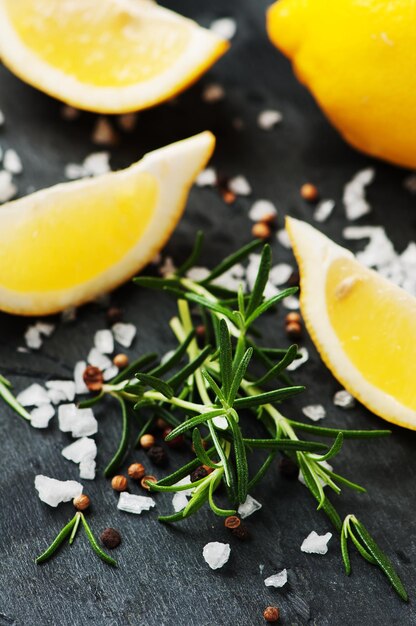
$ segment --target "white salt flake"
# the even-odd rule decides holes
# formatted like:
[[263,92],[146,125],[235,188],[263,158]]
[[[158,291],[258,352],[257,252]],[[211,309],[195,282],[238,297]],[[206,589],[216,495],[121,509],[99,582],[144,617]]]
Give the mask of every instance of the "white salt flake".
[[129,133],[133,131],[137,125],[138,119],[138,113],[128,113],[126,114],[119,115],[118,120],[118,124],[120,128],[124,131]]
[[29,326],[26,331],[24,335],[25,342],[27,347],[34,350],[38,350],[42,345],[42,341],[41,334],[38,329],[34,326]]
[[195,266],[196,267],[191,268],[186,274],[187,278],[188,278],[196,282],[203,280],[210,274],[210,270],[208,268]]
[[[261,254],[249,254],[249,261],[246,270],[246,279],[249,290],[252,291],[257,277],[261,259]],[[279,289],[276,288],[270,280],[269,280],[266,285],[264,293],[266,299],[273,297],[279,293]]]
[[46,391],[40,384],[34,383],[24,390],[17,395],[17,400],[23,407],[30,406],[40,406],[44,404],[50,404],[50,400]]
[[223,100],[225,96],[225,90],[219,83],[213,83],[206,86],[205,87],[202,93],[202,100],[207,103],[211,104]]
[[326,411],[322,404],[315,404],[313,405],[309,405],[302,408],[302,413],[312,421],[318,421],[324,419],[326,416]]
[[136,334],[137,330],[133,324],[129,323],[118,322],[112,326],[112,331],[114,335],[115,340],[121,345],[126,348],[130,347]]
[[40,429],[47,428],[50,420],[54,416],[55,412],[54,407],[50,404],[42,404],[31,411],[31,426]]
[[3,162],[3,166],[5,170],[12,174],[18,174],[22,173],[23,169],[22,163],[20,157],[14,149],[8,149],[4,151]]
[[335,207],[335,201],[331,199],[327,199],[319,202],[314,212],[313,216],[314,220],[321,223],[326,221],[331,215]]
[[36,322],[35,326],[41,335],[48,337],[50,337],[53,333],[55,329],[56,328],[54,324],[46,323],[47,322],[42,322],[38,321],[40,322]]
[[203,557],[204,559],[211,569],[218,569],[223,567],[228,561],[230,556],[231,550],[229,543],[213,542],[209,542],[204,546],[203,551]]
[[346,216],[348,220],[355,220],[370,212],[371,208],[365,196],[366,187],[373,181],[375,174],[375,170],[372,168],[368,168],[358,172],[345,186],[343,196],[343,200],[345,208]]
[[172,505],[175,512],[178,512],[182,510],[187,506],[188,502],[188,498],[185,492],[181,491],[175,493],[172,499]]
[[345,409],[349,409],[355,407],[355,400],[353,396],[346,390],[340,390],[335,393],[333,400],[335,405]]
[[104,354],[111,354],[114,350],[114,339],[111,331],[107,329],[99,330],[95,333],[94,340],[94,344],[98,351]]
[[129,513],[137,514],[141,514],[143,511],[147,511],[156,506],[156,503],[153,498],[144,496],[130,494],[127,492],[121,492],[119,498],[117,506],[118,509]]
[[254,202],[248,214],[249,219],[255,222],[261,221],[267,218],[271,218],[277,216],[277,211],[275,206],[270,200],[261,199]]
[[96,122],[93,131],[91,139],[94,144],[106,146],[106,145],[111,146],[116,144],[118,140],[117,134],[114,130],[107,117],[99,117]]
[[81,479],[90,480],[94,480],[96,472],[96,464],[95,460],[90,459],[86,459],[81,461],[79,465],[79,474]]
[[55,507],[62,502],[67,502],[82,494],[83,488],[82,484],[72,480],[62,481],[48,477],[44,475],[37,475],[35,478],[35,488],[38,492],[40,500],[53,507]]
[[80,478],[84,479],[93,480],[95,477],[95,471],[96,465],[95,460],[97,453],[97,447],[95,441],[88,437],[82,437],[62,450],[62,454],[65,458],[78,464],[79,464]]
[[98,176],[107,173],[111,170],[109,163],[110,156],[108,152],[95,152],[87,156],[84,161],[83,164],[87,176]]
[[90,351],[87,357],[87,362],[91,365],[96,367],[102,370],[105,370],[112,366],[112,362],[107,356],[103,354],[94,346]]
[[240,285],[245,286],[245,282],[243,278],[245,273],[245,270],[242,264],[237,264],[225,272],[220,276],[213,281],[213,284],[221,286],[228,289],[232,291],[238,291]]
[[103,373],[103,377],[104,381],[108,381],[115,377],[118,373],[119,372],[119,368],[117,366],[113,365],[112,366],[106,369]]
[[300,358],[294,360],[286,369],[289,371],[293,371],[297,369],[302,365],[307,362],[309,358],[309,354],[307,349],[304,347],[300,347],[297,352],[301,355]]
[[269,276],[269,278],[272,284],[277,287],[287,283],[293,272],[293,267],[290,265],[285,263],[281,263],[272,267]]
[[293,295],[289,296],[287,296],[282,302],[284,307],[289,310],[299,310],[300,308],[300,303],[299,298]]
[[86,437],[95,434],[98,429],[98,424],[91,408],[79,409],[72,403],[70,404],[63,404],[59,406],[58,413],[59,428],[63,432],[71,432],[72,436],[76,438],[81,437]]
[[241,518],[243,519],[251,515],[258,510],[262,508],[262,504],[256,500],[248,494],[246,499],[244,503],[240,504],[238,508],[238,512]]
[[230,191],[236,195],[241,196],[248,196],[252,193],[252,189],[247,179],[243,175],[239,175],[230,179],[228,183],[228,187]]
[[75,395],[75,384],[73,381],[57,380],[54,380],[46,382],[46,386],[48,390],[48,395],[54,404],[58,404],[61,402],[73,402]]
[[264,580],[264,583],[266,587],[271,587],[280,588],[284,586],[287,582],[288,578],[286,569],[283,569],[282,571],[273,575],[269,577]]
[[223,416],[217,416],[212,419],[213,424],[216,428],[222,430],[227,430],[228,428],[228,424],[227,419]]
[[75,388],[76,394],[81,394],[88,393],[88,389],[83,379],[83,375],[86,369],[87,365],[86,361],[78,361],[75,366],[74,371],[74,376]]
[[6,202],[10,200],[15,196],[17,192],[17,188],[12,179],[12,175],[9,171],[2,170],[0,173],[0,203]]
[[278,124],[282,121],[283,117],[281,113],[277,110],[264,110],[258,115],[257,122],[260,129],[268,131],[272,129]]
[[276,236],[277,239],[280,244],[287,249],[291,249],[292,247],[289,236],[286,230],[285,229],[281,229],[277,231]]
[[324,535],[320,536],[313,530],[304,540],[301,546],[301,551],[307,553],[325,555],[328,551],[328,543],[332,536],[332,532],[329,532]]
[[65,177],[69,180],[75,180],[84,177],[88,175],[83,165],[74,163],[69,163],[65,166],[64,173]]
[[199,187],[208,187],[208,186],[212,187],[216,185],[217,181],[217,174],[214,168],[210,167],[202,171],[197,177],[195,183]]
[[237,27],[236,21],[232,18],[228,17],[223,17],[213,21],[210,26],[210,30],[216,34],[224,39],[230,40],[234,37],[236,33]]
[[368,267],[372,267],[380,270],[384,267],[388,267],[397,261],[397,256],[392,243],[389,239],[383,227],[350,226],[343,230],[343,237],[347,239],[357,239],[368,238],[369,242],[364,249],[356,254],[356,259]]

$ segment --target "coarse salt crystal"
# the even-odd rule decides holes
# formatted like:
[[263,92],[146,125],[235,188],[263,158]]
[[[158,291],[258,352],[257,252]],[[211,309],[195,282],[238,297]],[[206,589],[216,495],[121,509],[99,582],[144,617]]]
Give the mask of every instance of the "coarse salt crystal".
[[231,551],[230,545],[228,543],[214,542],[209,542],[204,546],[203,551],[203,557],[204,559],[211,569],[217,569],[222,568],[229,559]]
[[275,110],[263,110],[258,116],[257,122],[259,127],[263,130],[270,130],[274,128],[278,124],[282,121],[283,117],[279,111]]
[[228,428],[228,424],[227,419],[223,416],[217,416],[212,419],[212,422],[217,429],[223,430],[227,430]]
[[307,417],[313,421],[317,421],[321,420],[326,417],[326,411],[322,404],[316,404],[314,405],[309,405],[302,408],[302,413]]
[[195,184],[199,187],[215,186],[217,182],[217,175],[215,169],[211,167],[204,169],[196,178]]
[[175,493],[172,499],[172,505],[175,512],[178,512],[182,510],[187,506],[188,502],[188,498],[185,492],[181,491]]
[[40,322],[36,322],[35,326],[41,335],[43,335],[47,337],[51,336],[55,329],[55,325],[50,323],[42,322],[38,321]]
[[108,381],[115,377],[118,373],[119,372],[119,368],[117,366],[113,365],[112,366],[106,369],[103,373],[103,377],[104,381]]
[[64,173],[65,177],[70,180],[75,180],[87,176],[87,173],[83,165],[74,163],[69,163],[65,166]]
[[222,100],[225,96],[225,90],[221,85],[216,83],[208,84],[204,89],[202,93],[202,100],[207,103],[211,104]]
[[91,139],[94,144],[99,145],[114,145],[117,143],[118,139],[117,133],[114,130],[109,121],[107,117],[99,117],[96,122],[93,131]]
[[244,503],[240,504],[238,508],[238,512],[241,518],[243,519],[251,515],[258,510],[262,508],[262,504],[256,500],[248,494],[246,499]]
[[235,194],[239,196],[248,196],[252,193],[252,189],[247,179],[243,175],[239,175],[230,179],[228,183],[228,189]]
[[62,454],[65,458],[78,464],[79,466],[80,478],[84,479],[93,480],[95,477],[95,469],[96,467],[95,458],[97,454],[97,447],[95,441],[88,437],[82,437],[62,450]]
[[300,302],[298,297],[291,295],[293,296],[288,296],[284,298],[282,302],[284,307],[289,310],[299,310],[300,308]]
[[55,507],[62,502],[67,502],[82,494],[83,489],[82,484],[72,480],[62,481],[48,477],[44,475],[37,475],[35,478],[35,488],[38,492],[40,500],[53,507]]
[[91,480],[95,479],[96,468],[96,464],[95,460],[89,459],[84,459],[79,465],[79,474],[81,479]]
[[86,369],[87,365],[86,361],[78,361],[75,366],[74,371],[74,376],[75,388],[76,394],[81,394],[88,393],[88,389],[83,379],[83,375]]
[[333,401],[336,406],[347,409],[353,408],[355,405],[355,400],[353,396],[346,390],[338,390],[333,397]]
[[289,236],[286,230],[285,229],[281,229],[277,231],[276,236],[277,239],[280,244],[287,249],[291,249],[292,247]]
[[119,498],[117,506],[118,509],[126,512],[136,514],[140,514],[144,511],[148,511],[156,505],[156,503],[153,498],[144,496],[130,494],[126,492],[121,492]]
[[227,17],[223,17],[225,18],[220,18],[213,21],[210,26],[210,30],[217,34],[218,36],[228,40],[230,40],[235,36],[237,28],[236,22],[233,18]]
[[293,371],[297,369],[309,360],[309,355],[308,350],[304,347],[300,347],[298,351],[299,355],[300,353],[300,358],[296,359],[289,365],[285,368],[289,371]]
[[108,357],[103,354],[94,346],[90,351],[87,357],[87,360],[89,364],[98,368],[102,370],[105,370],[112,366],[112,361]]
[[44,404],[50,404],[50,400],[45,389],[38,384],[34,383],[18,394],[16,399],[23,407],[30,406],[40,406]]
[[112,326],[112,331],[114,335],[115,340],[121,345],[126,348],[130,347],[136,334],[137,330],[133,324],[129,323],[118,322]]
[[191,268],[186,274],[187,278],[188,278],[196,282],[203,280],[210,274],[210,270],[208,268],[195,266],[196,267]]
[[12,174],[20,174],[23,170],[22,162],[19,156],[15,150],[11,149],[8,149],[4,151],[3,164],[4,169]]
[[288,578],[286,569],[283,569],[282,571],[273,575],[269,577],[264,580],[264,583],[266,587],[271,587],[280,588],[284,586],[287,582]]
[[48,395],[54,404],[65,401],[72,402],[75,396],[75,384],[73,381],[57,380],[54,380],[46,382],[46,386],[48,390]]
[[326,199],[328,200],[323,200],[319,202],[314,212],[313,216],[314,220],[321,223],[326,221],[331,215],[335,207],[335,201],[331,199]]
[[27,347],[35,350],[39,349],[42,345],[42,340],[41,335],[38,329],[34,326],[29,326],[25,332],[24,337]]
[[269,276],[271,283],[276,286],[280,286],[287,283],[293,272],[293,267],[290,265],[285,263],[281,263],[272,267]]
[[40,429],[47,428],[50,420],[54,416],[55,412],[54,407],[50,404],[42,404],[31,411],[31,426]]
[[270,200],[261,199],[254,202],[248,214],[249,219],[255,222],[261,221],[267,218],[273,217],[277,215],[277,211],[275,206]]
[[63,404],[59,406],[58,413],[59,428],[63,432],[71,432],[72,436],[76,438],[95,434],[98,429],[98,424],[91,408],[80,409],[74,404]]
[[301,551],[312,554],[318,554],[323,555],[328,552],[328,543],[332,536],[332,532],[329,532],[324,535],[320,536],[313,530],[304,540],[301,546]]
[[110,156],[108,152],[96,152],[92,153],[86,157],[83,163],[83,167],[89,176],[98,176],[106,173],[110,171],[109,158]]
[[12,176],[10,172],[3,170],[0,173],[0,203],[7,202],[15,196],[17,192],[17,188],[14,184],[12,180]]
[[370,212],[371,208],[365,196],[365,188],[373,181],[375,174],[375,170],[372,168],[368,168],[358,172],[345,186],[344,190],[343,199],[347,220],[355,220]]
[[111,354],[114,350],[114,339],[111,331],[107,329],[99,330],[95,333],[94,340],[94,344],[98,351],[103,354]]

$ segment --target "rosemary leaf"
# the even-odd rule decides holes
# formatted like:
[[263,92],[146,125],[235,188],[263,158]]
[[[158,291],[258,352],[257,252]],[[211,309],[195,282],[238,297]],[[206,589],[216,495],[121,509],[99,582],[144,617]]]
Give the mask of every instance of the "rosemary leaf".
[[208,285],[212,281],[220,276],[237,264],[245,259],[255,250],[262,245],[262,240],[254,240],[226,258],[215,267],[206,278],[202,280],[199,284],[204,285]]
[[253,348],[248,348],[239,362],[235,370],[230,389],[228,394],[227,401],[230,406],[235,402],[235,399],[243,379],[245,375],[253,353]]
[[284,355],[283,358],[270,369],[263,376],[252,383],[252,385],[257,386],[262,386],[271,379],[278,376],[296,359],[298,352],[298,346],[294,344],[290,346]]
[[215,469],[219,466],[212,461],[203,446],[203,441],[198,428],[194,428],[192,436],[192,439],[194,451],[200,461],[202,465],[206,465]]
[[141,382],[151,387],[163,395],[168,399],[172,398],[174,394],[173,388],[166,382],[156,377],[149,374],[141,373],[136,373],[136,378]]
[[263,248],[259,267],[256,279],[253,288],[250,299],[248,303],[246,313],[247,318],[246,324],[249,325],[250,316],[257,310],[263,300],[263,294],[268,280],[271,267],[271,250],[270,245],[266,244]]
[[256,319],[285,298],[294,294],[297,293],[298,289],[297,287],[291,287],[293,288],[288,288],[259,305],[246,320],[246,325],[247,327],[251,326]]
[[195,265],[199,259],[204,239],[204,235],[203,231],[199,230],[196,235],[194,246],[190,255],[186,260],[175,272],[175,276],[181,276],[185,275],[187,271]]
[[112,379],[111,384],[116,384],[122,381],[132,377],[137,371],[142,371],[156,360],[157,354],[153,353],[149,353],[142,356],[131,363],[124,369]]
[[117,567],[117,562],[105,552],[101,548],[98,544],[87,522],[83,513],[80,514],[82,523],[91,546],[96,554],[104,561],[108,564],[112,566]]
[[208,357],[212,351],[212,346],[206,346],[199,354],[196,358],[191,361],[175,375],[168,379],[168,384],[174,389],[176,389],[203,364]]
[[31,421],[31,416],[22,405],[18,402],[9,389],[10,385],[9,381],[5,379],[3,380],[7,382],[0,381],[0,395],[3,399],[15,412],[26,420]]
[[303,386],[292,386],[294,387],[283,388],[273,391],[263,393],[256,395],[235,399],[234,405],[236,409],[251,408],[283,400],[288,398],[301,392],[305,389]]
[[153,369],[149,372],[152,376],[159,377],[163,375],[180,362],[185,354],[192,340],[195,336],[195,330],[192,330],[188,335],[184,341],[178,346],[174,352],[164,363]]
[[65,539],[72,531],[77,519],[76,513],[73,518],[69,521],[59,533],[49,547],[39,556],[34,560],[38,564],[47,561],[56,551]]
[[122,416],[122,434],[119,445],[116,452],[113,457],[107,465],[104,471],[104,475],[107,477],[111,477],[120,466],[127,452],[129,436],[129,426],[127,406],[124,400],[121,396],[116,396],[121,406]]
[[298,440],[280,439],[250,439],[244,438],[243,440],[245,444],[252,448],[271,449],[277,449],[289,451],[307,451],[305,452],[321,450],[327,447],[325,444],[314,442]]
[[289,424],[296,429],[322,436],[335,437],[341,432],[345,439],[352,439],[385,437],[391,435],[391,430],[348,430],[336,428],[330,428],[317,426],[295,421],[287,418]]
[[232,378],[232,350],[231,339],[227,324],[223,318],[219,324],[219,357],[222,386],[226,397],[228,398],[231,386]]

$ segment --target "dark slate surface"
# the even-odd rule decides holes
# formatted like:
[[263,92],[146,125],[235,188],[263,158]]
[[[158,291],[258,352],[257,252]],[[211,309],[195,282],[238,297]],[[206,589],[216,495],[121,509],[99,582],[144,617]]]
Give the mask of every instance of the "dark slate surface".
[[[32,482],[38,472],[62,479],[77,478],[76,466],[62,458],[60,451],[70,440],[53,425],[45,432],[34,431],[4,406],[0,423],[1,459],[1,549],[0,624],[20,626],[139,626],[226,626],[263,624],[261,613],[269,603],[280,606],[283,625],[352,626],[360,622],[381,625],[416,623],[414,604],[414,523],[415,435],[395,428],[391,439],[376,443],[348,443],[334,465],[369,488],[369,494],[360,496],[345,492],[339,500],[341,513],[357,512],[391,555],[410,591],[411,603],[404,606],[390,590],[380,572],[353,556],[353,575],[348,580],[343,573],[337,541],[333,537],[326,557],[302,554],[299,547],[312,528],[322,534],[331,528],[302,485],[285,483],[275,468],[254,494],[265,506],[248,521],[254,537],[250,544],[242,544],[227,534],[220,521],[207,510],[180,526],[168,527],[158,524],[155,511],[137,517],[117,512],[115,496],[102,476],[86,487],[94,503],[90,518],[95,533],[110,524],[120,529],[124,542],[117,552],[120,567],[115,571],[93,556],[84,536],[80,535],[72,549],[64,548],[56,559],[40,568],[32,561],[71,515],[71,504],[52,509],[38,501]],[[175,106],[167,105],[142,114],[136,132],[124,137],[112,154],[113,168],[127,165],[149,150],[209,127],[219,137],[214,163],[226,176],[244,172],[253,185],[253,198],[271,198],[279,208],[281,224],[285,212],[310,220],[311,208],[299,200],[299,184],[309,179],[317,184],[324,196],[337,199],[336,213],[322,228],[339,242],[344,221],[341,199],[343,185],[357,169],[370,164],[376,166],[377,176],[368,193],[374,212],[361,222],[385,225],[399,251],[415,233],[414,200],[402,187],[403,171],[370,160],[348,148],[326,122],[305,90],[295,81],[288,63],[268,44],[264,27],[265,0],[211,0],[205,4],[174,0],[169,5],[207,25],[215,16],[234,15],[239,27],[231,52],[198,84],[180,98]],[[0,107],[5,113],[8,125],[1,132],[1,146],[13,146],[23,158],[24,173],[19,180],[20,193],[62,181],[67,161],[80,162],[94,147],[89,140],[94,118],[86,113],[74,124],[60,119],[60,104],[24,85],[1,67]],[[0,316],[0,343],[1,369],[20,391],[32,382],[71,376],[72,367],[90,348],[94,331],[105,326],[105,312],[98,305],[84,306],[75,325],[60,326],[39,353],[27,355],[17,353],[27,321],[4,315]],[[247,210],[252,200],[240,199],[231,207],[225,206],[213,190],[193,190],[186,215],[167,249],[179,262],[190,249],[196,227],[203,227],[208,238],[203,261],[207,265],[251,237]],[[125,308],[125,319],[138,324],[138,338],[131,354],[154,348],[164,351],[172,340],[164,327],[173,309],[170,300],[126,285],[112,297]],[[301,405],[323,401],[328,410],[327,424],[354,427],[381,427],[380,421],[360,406],[348,413],[333,407],[330,399],[339,386],[320,363],[308,341],[312,359],[295,377],[308,388],[301,400],[285,405],[286,414],[299,418]],[[99,474],[114,448],[119,431],[119,416],[112,404],[99,408],[98,463]],[[221,571],[211,572],[202,560],[202,547],[210,540],[231,541],[232,558]],[[257,113],[268,107],[281,109],[285,122],[269,134],[256,128]],[[212,80],[224,83],[228,97],[214,106],[201,103],[201,89]],[[289,570],[289,584],[282,590],[266,589],[262,579],[285,567]],[[267,331],[275,343],[287,344],[281,325],[273,315],[267,322]],[[275,259],[290,260],[290,254],[274,243]],[[168,511],[171,498],[158,497],[158,511]],[[242,117],[246,127],[241,133],[233,129],[232,120]],[[143,460],[143,452],[136,452],[129,458]],[[182,455],[173,455],[172,467]]]

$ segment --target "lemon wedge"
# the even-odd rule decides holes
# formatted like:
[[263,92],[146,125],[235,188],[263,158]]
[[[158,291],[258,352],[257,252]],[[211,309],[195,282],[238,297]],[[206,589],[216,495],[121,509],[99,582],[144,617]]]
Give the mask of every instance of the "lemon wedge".
[[4,64],[20,78],[37,88],[75,107],[102,113],[125,113],[152,106],[172,97],[198,79],[228,48],[228,42],[209,30],[200,27],[194,22],[147,0],[17,0],[0,0],[0,56]]
[[169,238],[182,214],[192,182],[211,156],[215,142],[214,136],[208,131],[147,154],[142,160],[127,169],[102,175],[95,178],[60,184],[3,205],[0,209],[0,310],[23,315],[50,314],[90,300],[122,283],[151,260]]
[[301,280],[301,307],[306,326],[322,358],[333,374],[349,392],[362,402],[368,409],[392,423],[416,430],[416,398],[414,376],[414,364],[416,360],[416,298],[390,282],[376,272],[361,265],[351,252],[339,246],[308,224],[292,218],[287,218],[286,227],[299,265]]

